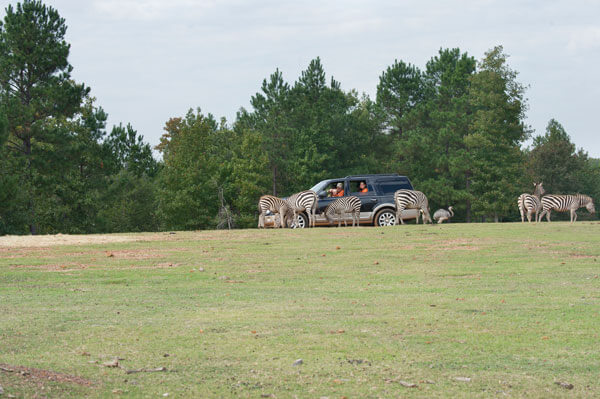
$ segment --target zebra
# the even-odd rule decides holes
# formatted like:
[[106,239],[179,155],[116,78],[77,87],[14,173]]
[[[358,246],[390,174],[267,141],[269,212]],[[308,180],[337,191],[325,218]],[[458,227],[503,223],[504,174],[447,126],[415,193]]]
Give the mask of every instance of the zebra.
[[541,198],[545,193],[542,182],[538,183],[533,183],[534,187],[535,187],[533,195],[525,193],[520,195],[518,199],[518,206],[520,213],[522,222],[524,222],[525,214],[527,215],[528,222],[531,222],[531,218],[532,214],[535,214],[535,221],[538,222],[540,214],[542,209]]
[[302,212],[306,211],[309,219],[309,226],[315,227],[315,216],[318,203],[318,198],[316,193],[311,190],[307,190],[294,194],[285,200],[289,208],[289,212],[293,212],[293,222],[295,226],[298,226],[298,215]]
[[396,219],[395,224],[397,224],[399,219],[402,225],[404,223],[401,217],[402,211],[406,209],[417,209],[422,211],[417,213],[416,222],[418,225],[421,212],[423,215],[423,223],[433,223],[430,216],[429,210],[428,199],[422,192],[404,189],[394,192],[394,202],[396,206]]
[[451,206],[447,209],[449,210],[441,209],[437,210],[433,215],[433,219],[437,221],[438,225],[439,224],[449,219],[454,216],[453,207]]
[[279,214],[279,223],[275,222],[275,227],[284,227],[285,215],[289,212],[289,207],[288,203],[284,200],[274,196],[270,195],[265,195],[260,197],[258,204],[259,215],[258,228],[264,228],[264,218],[267,212],[269,211],[275,214]]
[[[326,216],[330,223],[335,222],[334,217],[337,216],[338,222],[338,227],[341,227],[341,217],[347,213],[352,213],[352,226],[359,226],[359,221],[361,202],[359,198],[355,196],[349,196],[347,197],[342,197],[335,200],[327,206],[322,215]],[[344,217],[344,223],[347,227],[347,222]]]
[[540,222],[545,214],[549,223],[550,221],[550,214],[552,210],[556,210],[558,212],[563,212],[570,211],[570,215],[571,223],[575,222],[577,218],[576,210],[584,206],[591,214],[595,213],[595,210],[592,198],[586,195],[580,194],[573,195],[545,195],[541,200],[543,210],[539,218]]

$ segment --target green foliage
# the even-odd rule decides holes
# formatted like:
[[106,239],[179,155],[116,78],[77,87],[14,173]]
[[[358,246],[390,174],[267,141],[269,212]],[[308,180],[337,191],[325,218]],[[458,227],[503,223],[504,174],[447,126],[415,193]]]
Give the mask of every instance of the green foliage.
[[6,141],[8,138],[8,122],[6,116],[2,113],[0,111],[0,146],[3,146]]
[[263,81],[261,92],[251,98],[252,112],[242,109],[235,127],[257,131],[262,138],[262,149],[268,158],[269,176],[271,180],[270,187],[264,187],[263,193],[270,192],[276,195],[288,194],[308,188],[324,178],[352,173],[364,173],[379,169],[375,159],[384,134],[380,128],[381,122],[380,112],[368,98],[359,99],[357,92],[344,92],[339,82],[332,78],[328,84],[320,58],[313,59],[292,87],[284,81],[281,72],[276,70],[269,79]]
[[424,78],[422,73],[416,66],[395,60],[393,65],[387,68],[381,76],[377,88],[377,103],[383,110],[385,114],[387,127],[388,131],[394,136],[402,137],[403,131],[410,126],[408,118],[411,111],[424,100],[425,92]]
[[15,7],[8,5],[4,19],[0,26],[0,100],[8,121],[9,136],[8,145],[16,157],[25,157],[25,163],[14,163],[22,168],[13,172],[21,175],[22,184],[26,187],[30,232],[37,233],[37,218],[35,197],[40,195],[38,182],[41,172],[35,164],[45,164],[35,153],[45,147],[52,147],[55,143],[56,123],[77,113],[82,100],[89,90],[84,85],[74,83],[70,76],[72,68],[68,62],[69,46],[64,39],[67,26],[56,10],[37,1],[26,0]]
[[382,75],[378,88],[378,105],[385,110],[392,139],[392,155],[381,161],[388,166],[388,170],[408,175],[417,189],[425,192],[428,196],[432,207],[453,205],[458,212],[457,219],[461,218],[466,210],[464,206],[469,197],[468,184],[468,172],[465,168],[466,146],[463,139],[468,132],[470,119],[468,96],[469,78],[475,70],[475,60],[458,49],[440,49],[439,53],[427,63],[425,72],[421,73],[414,67],[398,61]]
[[144,174],[140,175],[123,168],[119,173],[111,177],[108,185],[99,198],[99,203],[103,206],[98,210],[99,229],[104,232],[134,232],[157,231],[159,226],[156,211],[157,188],[154,178]]
[[139,177],[143,175],[151,176],[155,176],[158,170],[158,165],[156,161],[153,157],[151,148],[149,144],[143,142],[143,136],[137,134],[137,131],[129,124],[125,127],[121,124],[114,126],[110,134],[104,143],[109,151],[112,155],[115,162],[112,166],[115,170],[120,170],[125,169]]
[[506,62],[507,57],[501,45],[486,53],[484,58],[480,63],[478,72],[472,76],[469,91],[469,103],[472,108],[472,118],[470,134],[465,137],[468,153],[468,162],[471,172],[473,204],[474,212],[482,216],[493,216],[497,218],[514,212],[514,199],[520,194],[524,172],[524,158],[520,146],[528,136],[528,131],[523,122],[525,112],[524,97],[524,87],[516,81],[517,73],[509,68]]
[[168,121],[165,128],[167,133],[163,135],[158,149],[163,153],[164,165],[160,178],[159,209],[164,229],[191,229],[212,228],[216,227],[216,216],[219,210],[218,191],[224,184],[223,178],[227,176],[231,166],[231,152],[229,148],[233,135],[231,131],[222,126],[218,128],[212,116],[205,116],[198,110],[194,113],[191,109],[185,118],[173,118]]

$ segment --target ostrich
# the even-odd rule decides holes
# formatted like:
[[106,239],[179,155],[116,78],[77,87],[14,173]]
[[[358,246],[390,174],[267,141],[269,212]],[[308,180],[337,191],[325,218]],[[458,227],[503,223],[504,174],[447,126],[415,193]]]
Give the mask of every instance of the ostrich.
[[438,224],[450,219],[450,218],[454,216],[453,208],[451,205],[447,210],[443,209],[439,209],[434,213],[433,218],[433,219],[437,221]]

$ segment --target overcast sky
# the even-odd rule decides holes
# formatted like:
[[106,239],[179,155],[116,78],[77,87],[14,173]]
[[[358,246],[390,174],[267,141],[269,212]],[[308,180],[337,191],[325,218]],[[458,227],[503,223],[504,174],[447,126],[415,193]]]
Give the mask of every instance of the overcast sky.
[[486,50],[500,44],[510,56],[509,65],[519,72],[519,82],[529,86],[526,95],[529,100],[528,122],[537,134],[543,134],[549,118],[556,118],[563,125],[578,147],[582,147],[595,157],[600,157],[598,122],[600,107],[600,1],[519,1],[515,0],[437,1],[319,1],[109,0],[45,0],[65,18],[68,26],[67,39],[72,45],[70,58],[74,78],[92,87],[92,94],[109,115],[109,125],[129,122],[153,145],[157,144],[166,121],[196,107],[233,122],[239,107],[249,108],[249,98],[259,90],[262,80],[279,67],[287,81],[294,82],[312,58],[320,56],[327,74],[336,78],[345,90],[355,89],[374,98],[379,76],[396,58],[422,67],[442,47],[457,47],[480,60]]

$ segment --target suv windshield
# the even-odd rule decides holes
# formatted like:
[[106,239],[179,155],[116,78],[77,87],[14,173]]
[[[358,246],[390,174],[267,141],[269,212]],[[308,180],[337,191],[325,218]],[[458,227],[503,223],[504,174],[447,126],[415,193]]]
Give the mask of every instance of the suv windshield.
[[318,194],[319,192],[324,190],[327,185],[329,181],[330,180],[326,180],[318,183],[310,189]]

